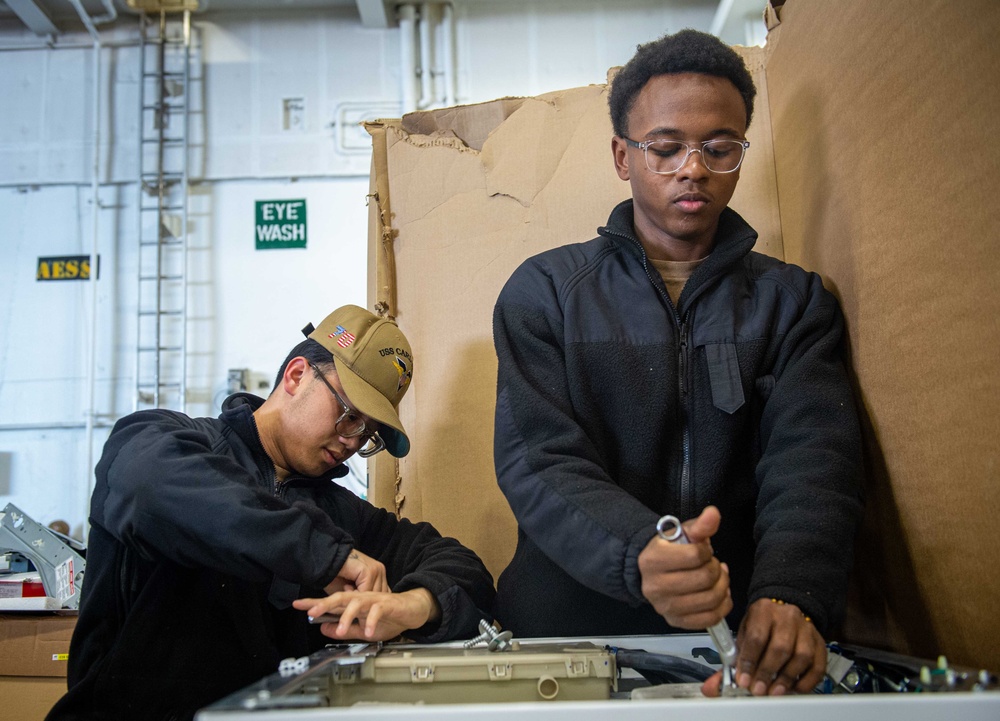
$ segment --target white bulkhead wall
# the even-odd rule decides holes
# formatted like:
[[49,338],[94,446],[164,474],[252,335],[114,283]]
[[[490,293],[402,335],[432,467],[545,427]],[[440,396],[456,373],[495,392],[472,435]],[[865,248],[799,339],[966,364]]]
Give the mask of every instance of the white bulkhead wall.
[[[404,102],[400,28],[364,28],[352,6],[323,9],[212,11],[192,16],[195,32],[190,133],[188,413],[214,416],[227,390],[227,368],[250,369],[251,390],[265,396],[285,353],[302,337],[298,330],[342,303],[366,304],[367,207],[370,146],[359,120],[399,115]],[[137,176],[139,66],[134,17],[122,14],[113,27],[101,28],[100,88],[95,99],[93,43],[86,32],[60,34],[53,50],[32,34],[0,25],[0,432],[0,507],[11,501],[42,524],[63,518],[78,537],[83,535],[93,470],[112,422],[133,409],[137,273]],[[415,55],[419,69],[420,43],[430,41],[431,79],[415,78],[415,102],[424,107],[481,102],[501,96],[530,95],[604,81],[607,69],[627,61],[639,44],[688,26],[708,31],[718,4],[715,0],[681,2],[534,0],[499,2],[476,0],[433,10],[433,32],[419,33],[421,4],[416,4]],[[308,243],[305,249],[254,250],[255,200],[306,199]],[[85,281],[42,282],[35,279],[38,257],[88,255],[94,247],[94,227],[101,268],[95,294]],[[97,223],[93,223],[93,139],[100,136]],[[442,40],[449,13],[454,25],[454,45]],[[452,55],[454,72],[450,93],[444,65]],[[89,352],[94,343],[93,391],[91,400]],[[88,453],[87,416],[93,420],[93,441]],[[93,128],[94,102],[99,105],[100,131]]]

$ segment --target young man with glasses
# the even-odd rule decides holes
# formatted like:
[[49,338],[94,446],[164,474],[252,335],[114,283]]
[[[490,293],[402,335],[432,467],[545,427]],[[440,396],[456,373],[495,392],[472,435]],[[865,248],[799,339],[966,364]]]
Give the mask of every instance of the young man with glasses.
[[[494,337],[499,363],[495,431],[495,461],[498,480],[519,523],[518,544],[513,560],[498,580],[497,619],[517,636],[650,634],[708,627],[727,617],[739,630],[735,681],[756,695],[808,691],[822,679],[826,657],[823,633],[835,627],[843,614],[853,538],[860,515],[861,435],[842,355],[843,323],[838,304],[816,275],[752,251],[757,235],[729,206],[749,144],[744,137],[752,115],[755,87],[742,59],[715,37],[686,30],[643,46],[613,80],[609,100],[614,135],[610,144],[616,171],[631,187],[633,198],[617,206],[595,240],[542,253],[517,268],[499,296],[494,313]],[[657,519],[667,513],[683,518],[690,545],[673,544],[656,537]]]
[[[396,409],[413,376],[412,348],[396,325],[353,305],[335,310],[288,355],[267,400],[242,392],[226,398],[219,418],[193,418],[168,410],[144,410],[121,419],[111,433],[97,467],[83,598],[70,652],[67,693],[48,718],[190,719],[196,710],[275,671],[283,658],[305,656],[331,640],[380,641],[399,636],[427,642],[476,636],[480,619],[492,617],[493,579],[477,556],[453,539],[441,537],[428,523],[412,523],[367,503],[332,481],[346,472],[345,460],[355,453],[367,457],[384,449],[397,458],[407,454],[410,444]],[[339,615],[339,622],[309,623],[325,614]]]

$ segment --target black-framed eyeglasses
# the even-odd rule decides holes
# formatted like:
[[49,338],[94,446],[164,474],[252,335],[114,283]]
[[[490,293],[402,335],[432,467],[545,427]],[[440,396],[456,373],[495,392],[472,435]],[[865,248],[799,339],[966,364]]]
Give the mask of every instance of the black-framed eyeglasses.
[[701,153],[702,161],[708,170],[715,173],[728,173],[736,171],[740,166],[750,143],[745,140],[717,139],[691,144],[685,142],[665,139],[656,139],[640,142],[627,138],[623,138],[627,145],[643,151],[647,167],[652,173],[668,175],[676,173],[683,168],[691,154],[695,152]]
[[309,361],[310,366],[333,395],[342,409],[342,414],[336,419],[335,430],[337,434],[345,438],[362,437],[362,445],[358,451],[358,455],[365,458],[369,457],[385,449],[385,444],[376,430],[368,429],[362,416],[346,402],[330,383],[318,366]]

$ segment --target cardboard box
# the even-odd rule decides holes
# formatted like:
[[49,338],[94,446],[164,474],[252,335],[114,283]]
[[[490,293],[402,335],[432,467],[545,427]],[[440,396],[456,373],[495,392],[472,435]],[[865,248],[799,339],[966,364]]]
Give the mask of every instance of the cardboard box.
[[19,721],[42,721],[54,705],[66,692],[66,679],[56,677],[0,676],[0,704],[3,710],[3,718]]
[[[1000,617],[993,611],[1000,587],[995,521],[1000,509],[1000,324],[1000,218],[994,198],[1000,185],[1000,61],[994,35],[1000,24],[1000,3],[990,0],[945,3],[791,0],[771,3],[766,15],[771,30],[766,48],[738,49],[748,62],[759,92],[748,155],[732,205],[760,232],[758,250],[817,271],[841,301],[848,324],[851,359],[866,432],[866,518],[858,541],[848,621],[839,639],[930,659],[942,653],[959,665],[1000,669]],[[491,452],[496,366],[491,334],[491,311],[499,290],[520,261],[552,246],[588,240],[629,188],[613,172],[604,84],[538,96],[421,113],[369,124],[374,150],[370,212],[369,305],[396,317],[421,360],[400,412],[414,444],[406,459],[376,458],[371,469],[371,499],[404,516],[430,522],[476,549],[496,576],[514,552],[516,525],[495,480]]]
[[0,676],[65,677],[71,637],[77,621],[77,615],[35,614],[1,614],[0,619]]
[[41,721],[54,704],[66,691],[66,674],[70,641],[77,621],[76,615],[35,614],[1,614],[0,619],[0,697],[2,701],[3,717],[23,721]]

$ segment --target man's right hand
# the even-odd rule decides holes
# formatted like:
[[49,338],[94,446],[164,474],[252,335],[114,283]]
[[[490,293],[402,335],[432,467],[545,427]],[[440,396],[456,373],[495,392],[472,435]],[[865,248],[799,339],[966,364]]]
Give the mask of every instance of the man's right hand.
[[410,629],[418,628],[441,618],[441,610],[436,598],[426,588],[416,588],[399,593],[377,593],[355,592],[335,593],[323,599],[300,599],[293,602],[295,608],[306,611],[310,617],[317,618],[325,614],[339,615],[339,620],[321,624],[321,632],[328,637],[340,640],[390,640]]
[[385,566],[380,562],[364,554],[354,548],[348,556],[335,579],[325,587],[326,593],[330,595],[342,591],[352,591],[385,593],[390,591],[386,576]]
[[642,581],[642,593],[655,609],[671,626],[687,629],[705,629],[723,619],[732,609],[733,605],[730,593],[728,568],[714,557],[710,539],[718,530],[721,520],[721,515],[715,506],[708,506],[698,517],[682,524],[690,543],[686,544],[671,543],[655,535],[637,558]]

